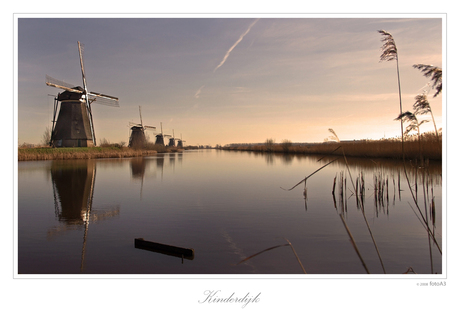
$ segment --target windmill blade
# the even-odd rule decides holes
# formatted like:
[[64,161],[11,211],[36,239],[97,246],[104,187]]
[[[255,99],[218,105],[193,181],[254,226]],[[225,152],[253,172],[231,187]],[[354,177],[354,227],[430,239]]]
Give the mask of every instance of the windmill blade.
[[140,118],[141,126],[143,127],[142,117],[141,112],[141,106],[139,106],[139,110]]
[[142,127],[141,124],[132,122],[130,120],[129,125],[131,126]]
[[78,45],[80,61],[81,68],[82,74],[83,87],[85,91],[85,94],[88,94],[88,92],[85,73],[84,67],[83,54],[83,48],[84,48],[82,44],[78,41],[77,43]]
[[45,80],[46,85],[66,90],[71,92],[80,93],[84,93],[80,90],[76,89],[74,89],[75,86],[71,84],[65,82],[51,77],[47,75],[46,76],[46,82]]
[[94,130],[94,126],[92,116],[91,108],[90,106],[88,92],[86,80],[84,67],[83,56],[83,48],[80,42],[78,41],[77,41],[79,52],[80,62],[82,74],[83,85],[86,103],[87,110],[89,118],[92,137],[93,143],[95,147],[96,145],[96,139]]
[[117,101],[120,100],[116,97],[112,96],[99,93],[95,92],[89,92],[88,94],[91,96],[103,98],[111,100]]
[[156,127],[152,126],[144,126],[145,129],[156,130]]
[[92,104],[94,102],[98,104],[115,107],[119,107],[119,105],[118,98],[111,96],[97,93],[93,92],[89,92],[91,93],[88,93],[89,100]]

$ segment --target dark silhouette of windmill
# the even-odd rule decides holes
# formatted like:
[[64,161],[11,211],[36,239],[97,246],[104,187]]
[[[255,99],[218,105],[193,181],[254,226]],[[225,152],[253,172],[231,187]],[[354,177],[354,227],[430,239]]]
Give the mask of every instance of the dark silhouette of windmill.
[[[81,43],[77,41],[78,45],[83,86],[74,86],[46,75],[46,85],[64,90],[64,92],[60,93],[55,97],[54,104],[51,138],[49,142],[51,146],[58,147],[85,147],[96,146],[96,141],[91,105],[94,102],[105,105],[119,107],[118,99],[119,98],[94,92],[89,92],[87,86],[83,58],[83,47]],[[59,114],[56,118],[59,102],[60,102]]]
[[178,138],[177,146],[178,148],[182,148],[184,147],[183,144],[185,142],[187,142],[182,139],[182,134],[181,133],[181,137],[179,140]]
[[164,138],[166,137],[170,137],[170,135],[164,135],[163,132],[162,127],[162,123],[160,123],[161,130],[159,134],[156,135],[156,138],[155,145],[160,145],[165,146]]
[[169,142],[168,146],[171,147],[175,147],[176,145],[175,141],[178,139],[175,138],[174,131],[173,129],[173,133],[172,137],[169,138]]
[[142,120],[141,110],[141,106],[139,106],[140,122],[140,124],[138,124],[130,122],[131,129],[131,133],[128,146],[134,148],[143,148],[146,142],[145,130],[155,130],[156,128],[157,127],[149,126],[144,126]]

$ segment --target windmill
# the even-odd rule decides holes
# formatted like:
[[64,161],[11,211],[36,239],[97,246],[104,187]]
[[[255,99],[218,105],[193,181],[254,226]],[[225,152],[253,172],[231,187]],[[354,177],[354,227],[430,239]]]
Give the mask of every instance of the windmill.
[[181,138],[179,139],[178,140],[177,147],[179,148],[183,148],[183,142],[187,142],[185,141],[182,140],[182,136],[182,135],[181,133]]
[[[83,87],[79,86],[75,87],[72,85],[46,75],[46,85],[64,90],[64,92],[58,94],[54,101],[54,109],[50,145],[56,147],[75,147],[96,146],[96,141],[91,106],[92,102],[115,107],[119,107],[118,99],[119,98],[94,92],[89,92],[87,86],[83,58],[83,45],[78,41],[78,46],[81,70],[82,74]],[[56,116],[59,102],[61,102],[58,116],[56,121]]]
[[130,122],[131,129],[131,133],[128,147],[138,148],[142,148],[145,144],[146,143],[145,130],[155,130],[156,128],[157,127],[149,126],[144,126],[142,120],[141,110],[141,106],[139,106],[140,122],[140,124],[138,124]]
[[171,138],[169,138],[169,143],[168,145],[169,147],[173,147],[177,146],[175,144],[175,140],[176,140],[174,135],[174,131],[173,129],[173,134]]
[[164,137],[170,137],[170,135],[164,135],[163,132],[162,127],[162,123],[160,123],[161,128],[161,132],[160,133],[156,135],[156,138],[155,145],[161,145],[165,146],[164,139]]

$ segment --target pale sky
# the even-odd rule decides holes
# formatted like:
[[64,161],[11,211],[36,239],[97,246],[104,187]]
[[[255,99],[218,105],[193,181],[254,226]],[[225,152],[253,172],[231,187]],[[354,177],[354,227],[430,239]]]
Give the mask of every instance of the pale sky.
[[[18,19],[17,39],[18,75],[18,143],[39,143],[46,127],[51,125],[53,98],[60,90],[45,85],[45,74],[76,86],[82,85],[77,40],[83,44],[86,76],[89,90],[119,97],[120,108],[93,104],[93,115],[97,142],[104,138],[112,142],[129,141],[129,121],[138,122],[140,105],[144,124],[159,127],[162,122],[164,134],[182,135],[186,145],[207,145],[264,142],[268,137],[280,143],[285,139],[295,142],[321,142],[330,136],[328,129],[332,127],[342,140],[390,138],[400,134],[399,122],[393,120],[399,115],[398,87],[395,61],[380,62],[381,35],[376,31],[383,29],[391,33],[395,39],[398,50],[403,102],[403,109],[412,111],[415,96],[431,81],[411,65],[420,63],[443,67],[443,22],[440,15],[425,15],[425,19],[406,16],[402,18],[374,18],[370,15],[360,18],[283,17],[277,18],[246,14],[243,18],[198,17],[158,18],[58,18],[37,18],[33,15],[24,15]],[[434,99],[432,89],[428,94],[438,129],[442,127],[442,95]],[[421,126],[422,131],[433,131],[433,123],[429,122]]]

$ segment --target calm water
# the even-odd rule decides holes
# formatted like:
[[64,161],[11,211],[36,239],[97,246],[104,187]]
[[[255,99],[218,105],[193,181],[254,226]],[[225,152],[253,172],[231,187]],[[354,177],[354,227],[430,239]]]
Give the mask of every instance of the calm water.
[[[263,155],[249,153],[206,150],[167,154],[144,158],[18,162],[18,273],[23,274],[295,274],[302,270],[291,248],[284,246],[265,252],[237,265],[242,260],[265,249],[290,242],[308,274],[362,274],[366,273],[340,217],[341,213],[371,274],[382,274],[383,270],[362,211],[358,207],[346,166],[338,161],[319,171],[307,180],[307,200],[303,196],[304,183],[289,192],[281,188],[289,188],[331,160],[315,157]],[[377,245],[387,274],[403,274],[410,266],[418,273],[442,273],[442,256],[427,234],[417,214],[399,163],[381,160],[349,160],[353,182],[362,174],[365,181],[364,201],[366,218]],[[417,198],[424,215],[427,200],[428,220],[442,249],[442,170],[440,164],[431,162],[429,172],[425,175],[428,185],[423,186],[423,169],[411,169],[410,176],[414,188],[417,179]],[[133,247],[136,238],[194,250],[193,259]],[[374,185],[379,180],[389,180],[381,198],[374,196]],[[343,200],[340,194],[341,183],[337,181],[334,197],[332,193],[334,178],[340,179],[346,176],[347,186]],[[429,211],[434,199],[434,212]]]

